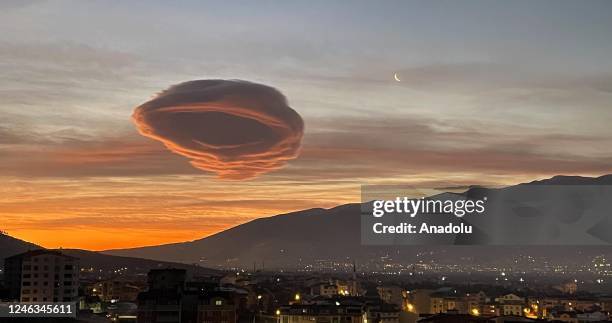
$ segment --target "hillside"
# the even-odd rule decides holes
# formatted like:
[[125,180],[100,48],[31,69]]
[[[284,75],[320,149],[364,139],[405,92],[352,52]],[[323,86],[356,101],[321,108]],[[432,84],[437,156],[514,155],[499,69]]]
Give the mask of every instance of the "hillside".
[[[520,246],[510,247],[482,246],[365,246],[361,244],[359,213],[361,204],[348,204],[329,209],[311,209],[254,220],[202,239],[186,242],[139,248],[104,251],[108,254],[189,263],[198,263],[211,267],[219,266],[226,267],[232,264],[251,267],[254,262],[258,264],[264,263],[269,267],[280,267],[291,268],[302,262],[311,263],[318,259],[342,260],[351,259],[363,262],[379,257],[390,255],[403,262],[409,263],[416,260],[416,254],[431,253],[437,262],[458,263],[474,260],[473,254],[476,250],[479,263],[497,263],[508,260],[514,255],[521,255],[526,248]],[[518,191],[526,185],[612,185],[612,176],[608,175],[596,178],[569,176],[557,176],[549,179],[498,189],[474,187],[462,194],[470,197],[490,195]],[[552,260],[567,261],[567,253],[580,254],[582,261],[589,261],[590,257],[603,253],[610,254],[612,248],[608,246],[582,246],[578,247],[558,246],[537,246],[529,248],[530,255],[546,257]]]
[[[76,249],[60,249],[65,254],[79,258],[80,267],[93,267],[104,271],[108,271],[128,267],[132,273],[147,273],[150,269],[171,267],[174,268],[182,268],[190,270],[194,273],[204,275],[216,274],[219,272],[214,270],[182,263],[175,263],[164,261],[160,261],[130,257],[125,257],[109,255],[91,251]],[[0,234],[0,267],[4,266],[4,258],[8,257],[31,250],[42,249],[40,246],[10,236],[5,234]]]

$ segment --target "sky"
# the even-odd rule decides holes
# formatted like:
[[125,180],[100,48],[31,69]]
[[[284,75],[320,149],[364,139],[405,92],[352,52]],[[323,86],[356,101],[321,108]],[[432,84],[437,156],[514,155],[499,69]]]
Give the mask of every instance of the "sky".
[[[98,250],[160,244],[197,239],[259,217],[315,207],[329,207],[359,200],[361,184],[400,183],[420,187],[503,186],[559,175],[598,176],[612,172],[612,3],[608,1],[291,1],[23,1],[11,0],[0,3],[0,228],[10,235],[49,247],[80,248]],[[301,145],[273,169],[237,178],[221,178],[209,167],[194,167],[189,157],[143,134],[131,118],[136,108],[155,99],[164,90],[187,81],[204,79],[243,80],[271,87],[286,97],[287,105],[303,119]]]

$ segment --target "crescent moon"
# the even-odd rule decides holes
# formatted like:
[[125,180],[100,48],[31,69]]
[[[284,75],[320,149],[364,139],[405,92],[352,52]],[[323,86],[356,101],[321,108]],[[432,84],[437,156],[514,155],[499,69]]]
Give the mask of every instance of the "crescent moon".
[[401,82],[401,80],[396,72],[395,74],[394,72],[394,78],[397,82]]

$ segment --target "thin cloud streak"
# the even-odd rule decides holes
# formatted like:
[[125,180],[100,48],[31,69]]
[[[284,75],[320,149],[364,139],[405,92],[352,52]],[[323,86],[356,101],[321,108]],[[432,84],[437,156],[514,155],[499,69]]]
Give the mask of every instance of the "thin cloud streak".
[[[612,157],[605,149],[612,138],[589,135],[556,134],[525,127],[519,131],[507,129],[502,125],[492,127],[477,123],[469,126],[420,118],[365,119],[345,118],[311,119],[312,129],[306,137],[301,157],[285,168],[260,179],[261,183],[277,183],[287,179],[296,183],[315,180],[326,182],[351,181],[372,178],[403,176],[409,174],[482,172],[484,177],[488,174],[520,174],[547,175],[579,173],[586,175],[602,174],[612,170]],[[177,155],[171,154],[154,142],[141,139],[102,138],[72,139],[57,143],[41,138],[0,129],[8,134],[0,144],[5,146],[2,152],[5,156],[0,162],[4,176],[72,178],[109,176],[118,177],[145,177],[171,175],[199,176],[199,172]],[[344,161],[351,159],[349,168]]]

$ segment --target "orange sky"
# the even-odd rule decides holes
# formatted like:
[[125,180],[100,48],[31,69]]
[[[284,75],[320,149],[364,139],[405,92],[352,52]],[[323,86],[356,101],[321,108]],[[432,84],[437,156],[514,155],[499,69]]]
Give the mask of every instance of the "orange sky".
[[[487,137],[475,131],[442,132],[416,126],[412,120],[372,121],[373,125],[352,128],[338,120],[334,126],[342,132],[315,131],[308,133],[300,156],[283,168],[250,180],[222,180],[191,166],[184,157],[171,153],[159,143],[140,136],[132,129],[125,137],[102,141],[71,141],[59,144],[51,144],[35,141],[5,146],[8,153],[1,161],[0,212],[3,222],[0,228],[13,236],[51,248],[81,248],[95,250],[153,245],[198,239],[259,217],[317,207],[330,207],[360,200],[361,184],[410,184],[422,188],[456,187],[466,185],[481,185],[496,186],[527,182],[560,174],[599,175],[612,171],[603,159],[560,155],[554,151],[561,144],[575,139],[551,137],[530,134],[528,128],[510,137],[489,133]],[[548,150],[532,148],[514,153],[512,143],[531,140]],[[504,149],[471,147],[481,140],[498,143]],[[393,130],[393,145],[389,146],[378,134]],[[423,139],[417,141],[397,141],[416,135]],[[314,126],[326,129],[325,123],[310,122]],[[413,125],[402,133],[399,125]],[[425,142],[431,147],[420,147]],[[455,148],[444,148],[452,143]]]
[[[146,178],[32,179],[3,178],[4,185],[0,189],[0,215],[4,220],[1,228],[11,235],[50,248],[77,248],[100,250],[150,245],[191,240],[201,238],[255,218],[314,207],[331,207],[344,203],[359,201],[359,184],[355,182],[334,181],[306,184],[277,180],[273,185],[266,180],[246,182],[229,182],[216,180],[209,176],[162,176]],[[432,181],[433,177],[419,177],[422,182]],[[408,179],[399,179],[399,183],[408,183]],[[452,183],[461,183],[460,177]]]
[[4,179],[4,184],[0,189],[0,215],[4,220],[1,228],[11,235],[50,248],[81,248],[97,250],[157,244],[197,239],[258,217],[317,206],[331,207],[335,204],[357,199],[358,195],[352,194],[330,201],[313,186],[291,192],[286,191],[286,186],[261,188],[258,184],[245,184],[236,182],[224,183],[207,176],[190,178],[170,177],[142,179],[117,178],[65,180],[50,179],[36,180]]

